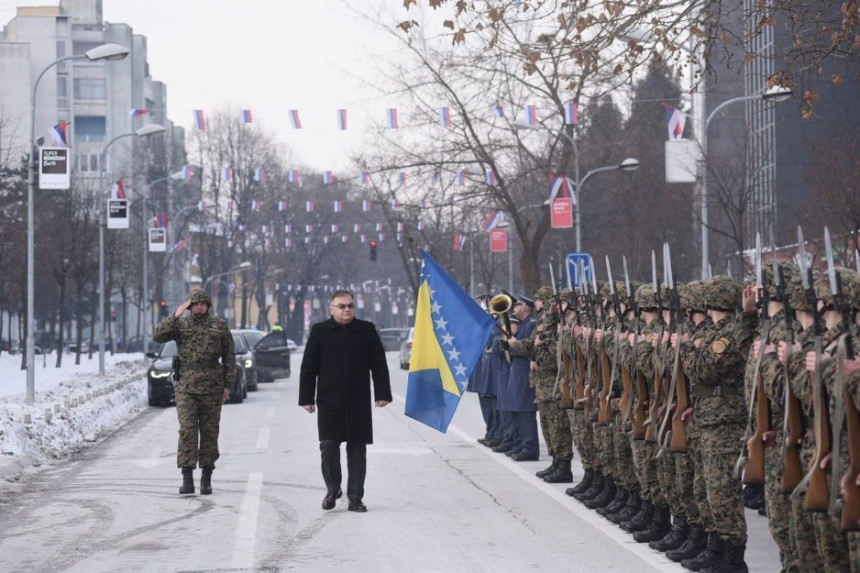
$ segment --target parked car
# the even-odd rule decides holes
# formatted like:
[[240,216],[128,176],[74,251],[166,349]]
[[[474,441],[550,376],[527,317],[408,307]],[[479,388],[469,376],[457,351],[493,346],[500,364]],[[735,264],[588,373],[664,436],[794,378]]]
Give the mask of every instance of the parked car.
[[379,331],[379,335],[385,351],[395,351],[399,350],[402,343],[408,336],[409,332],[409,328],[384,328]]
[[[173,359],[177,353],[177,347],[175,341],[169,341],[159,346],[157,351],[147,353],[147,357],[152,358],[153,362],[147,370],[147,390],[148,402],[150,406],[166,406],[175,400],[175,392],[173,382]],[[231,402],[241,403],[247,395],[247,378],[244,366],[244,361],[237,353],[236,364],[236,375],[230,398]]]
[[291,353],[296,344],[290,344],[292,341],[286,337],[286,333],[282,331],[273,331],[260,337],[252,346],[260,376],[260,381],[273,381],[277,378],[289,378],[291,374]]
[[245,335],[251,331],[231,330],[234,340],[234,350],[236,355],[237,363],[241,364],[245,372],[247,383],[247,391],[258,391],[258,373],[255,362],[255,358],[251,348],[251,342]]
[[414,334],[414,327],[408,329],[408,334],[405,340],[400,344],[400,368],[404,370],[408,370],[411,356]]

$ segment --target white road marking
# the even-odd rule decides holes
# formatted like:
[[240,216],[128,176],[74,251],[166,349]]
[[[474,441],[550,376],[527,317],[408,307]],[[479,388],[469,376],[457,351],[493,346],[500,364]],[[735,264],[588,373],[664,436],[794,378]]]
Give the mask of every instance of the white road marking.
[[270,431],[269,427],[260,428],[256,445],[256,449],[260,450],[264,450],[268,448],[269,439]]
[[258,518],[263,478],[263,472],[255,472],[250,474],[240,508],[238,521],[235,532],[235,541],[231,563],[231,569],[251,569],[254,565],[254,552],[256,536],[256,530]]
[[274,407],[267,407],[265,411],[264,416],[264,420],[272,420],[274,417],[276,410]]

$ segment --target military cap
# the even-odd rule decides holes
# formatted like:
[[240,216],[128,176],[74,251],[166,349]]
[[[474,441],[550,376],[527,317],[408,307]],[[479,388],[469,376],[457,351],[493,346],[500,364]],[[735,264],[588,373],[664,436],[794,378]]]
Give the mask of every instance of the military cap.
[[[856,272],[848,268],[838,266],[835,270],[839,277],[840,294],[842,295],[842,302],[849,304],[855,308],[860,308],[860,283],[858,283],[858,277]],[[834,298],[831,292],[828,273],[822,273],[814,279],[814,288],[817,299],[824,301],[825,305],[830,305],[834,303]]]
[[533,297],[535,300],[539,299],[545,302],[551,301],[554,297],[553,291],[551,287],[547,286],[541,286],[534,292]]
[[704,297],[707,308],[725,311],[735,311],[741,306],[742,300],[742,285],[730,277],[723,275],[717,275],[707,280],[704,284]]
[[696,280],[688,283],[680,293],[681,303],[684,308],[691,311],[704,313],[706,309],[704,293],[704,282]]
[[656,295],[650,283],[644,283],[636,290],[635,297],[636,304],[640,310],[655,310],[657,307]]
[[524,304],[528,306],[533,309],[535,305],[534,300],[530,298],[523,295],[519,295],[519,296],[514,304],[514,305],[519,304]]
[[204,289],[200,288],[195,288],[190,291],[188,296],[188,300],[192,303],[205,303],[211,308],[211,299],[208,293]]

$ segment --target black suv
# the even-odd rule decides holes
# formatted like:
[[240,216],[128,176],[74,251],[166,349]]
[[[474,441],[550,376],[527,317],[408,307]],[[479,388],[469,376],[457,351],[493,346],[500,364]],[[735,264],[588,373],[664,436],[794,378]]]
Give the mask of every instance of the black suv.
[[291,374],[291,351],[285,331],[273,331],[267,334],[257,330],[250,329],[233,331],[242,335],[250,346],[253,357],[252,361],[254,373],[250,376],[257,382],[272,382],[276,378],[289,378]]

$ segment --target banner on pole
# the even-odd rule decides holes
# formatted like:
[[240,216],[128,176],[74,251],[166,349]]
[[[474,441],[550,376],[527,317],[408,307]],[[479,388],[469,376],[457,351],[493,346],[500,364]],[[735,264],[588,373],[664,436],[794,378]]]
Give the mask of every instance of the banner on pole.
[[162,228],[148,228],[149,242],[149,252],[166,252],[166,229]]
[[107,229],[129,229],[128,199],[107,199]]
[[507,252],[508,248],[508,244],[507,229],[503,228],[495,228],[490,231],[490,252]]
[[569,198],[557,198],[552,201],[551,208],[551,228],[571,228],[573,225],[573,215],[572,200]]
[[43,147],[39,149],[39,189],[46,190],[66,190],[70,189],[70,171],[69,148],[63,147]]

